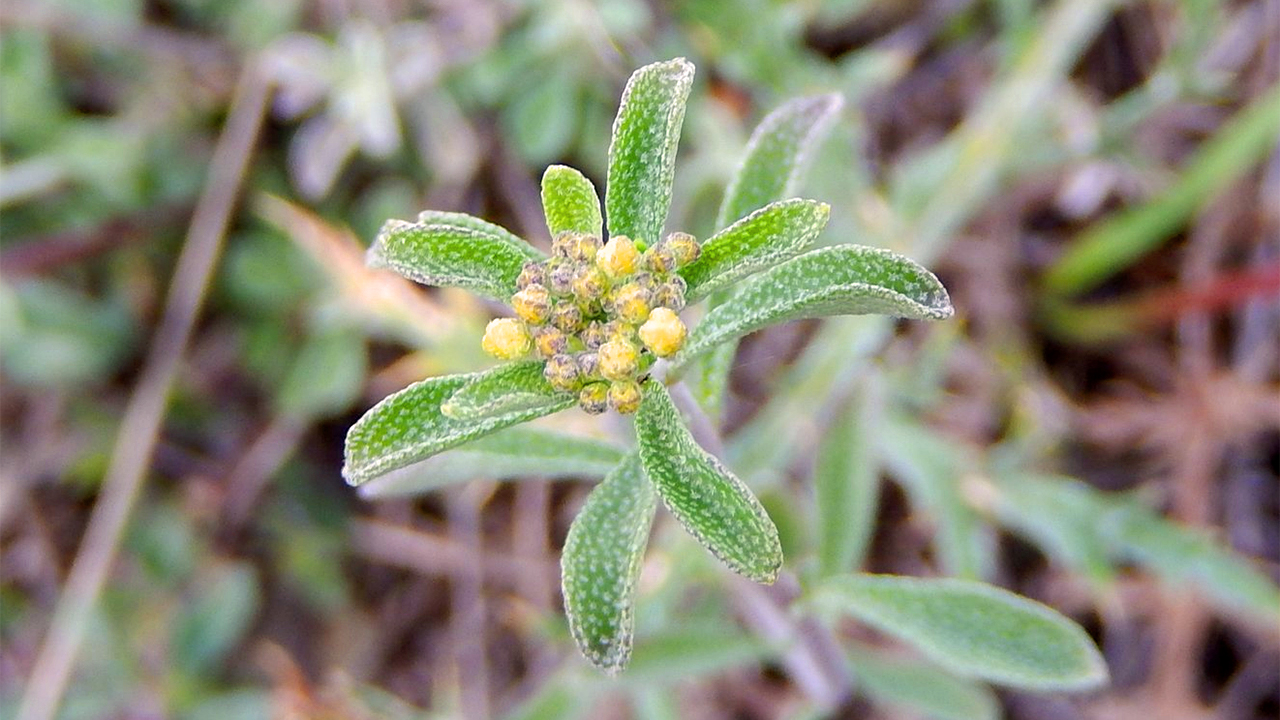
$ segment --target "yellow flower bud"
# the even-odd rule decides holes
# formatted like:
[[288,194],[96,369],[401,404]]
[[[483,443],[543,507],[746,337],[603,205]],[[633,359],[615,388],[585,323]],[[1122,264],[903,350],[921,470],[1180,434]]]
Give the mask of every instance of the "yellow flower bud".
[[642,398],[642,392],[639,383],[633,380],[625,380],[611,383],[608,392],[608,403],[616,411],[621,414],[633,414],[639,409]]
[[612,298],[613,310],[623,320],[630,323],[641,323],[648,317],[651,309],[651,298],[649,292],[636,283],[628,283],[614,290]]
[[596,253],[596,264],[611,278],[619,278],[628,276],[635,272],[639,255],[634,243],[631,239],[625,236],[620,235],[614,237],[602,248]]
[[532,284],[518,292],[512,297],[511,306],[519,318],[532,325],[540,325],[546,322],[551,310],[550,294],[544,286],[536,284]]
[[582,329],[585,323],[582,311],[576,304],[567,300],[561,300],[555,304],[551,311],[550,320],[553,325],[567,334],[573,334]]
[[544,285],[546,278],[546,268],[544,263],[535,261],[526,261],[517,279],[517,286],[519,290],[523,290],[532,285]]
[[582,267],[573,282],[573,295],[581,302],[589,303],[601,299],[604,295],[608,287],[608,280],[604,273],[597,267],[593,265],[587,265]]
[[575,234],[568,249],[568,257],[572,260],[589,263],[594,259],[601,248],[602,242],[600,237],[586,234]]
[[670,234],[663,244],[675,261],[675,268],[683,267],[694,261],[700,256],[701,246],[693,236],[686,233],[678,232]]
[[580,352],[575,357],[578,366],[579,374],[584,378],[599,377],[599,360],[597,352]]
[[684,308],[685,304],[684,291],[687,283],[677,275],[673,275],[670,281],[664,283],[653,292],[653,306],[658,307],[664,307],[673,311],[678,312]]
[[597,359],[600,374],[608,380],[624,380],[632,378],[637,371],[639,354],[637,349],[633,344],[621,339],[613,339],[601,345],[597,352]]
[[576,275],[575,265],[567,260],[552,260],[546,272],[547,287],[553,294],[561,296],[570,294],[572,290],[572,285]]
[[565,354],[559,354],[547,360],[543,373],[549,384],[557,390],[568,392],[577,390],[579,383],[579,376],[577,363],[572,356]]
[[665,358],[675,354],[682,346],[687,334],[687,330],[684,324],[674,312],[667,308],[656,308],[650,315],[644,324],[640,326],[638,333],[641,340],[647,348],[657,356]]
[[566,352],[568,345],[568,339],[564,332],[555,327],[545,326],[537,329],[534,334],[534,343],[540,356],[547,358]]
[[579,407],[588,414],[595,415],[603,413],[608,407],[609,383],[598,382],[584,386],[579,393]]
[[673,254],[667,247],[665,243],[659,243],[646,250],[643,256],[643,265],[654,273],[665,275],[676,268],[676,260]]
[[607,325],[598,321],[592,321],[580,336],[584,344],[588,349],[595,350],[610,338],[610,333]]
[[491,356],[505,360],[517,359],[527,354],[531,350],[532,341],[527,327],[521,321],[511,318],[499,318],[488,322],[482,342],[482,349]]

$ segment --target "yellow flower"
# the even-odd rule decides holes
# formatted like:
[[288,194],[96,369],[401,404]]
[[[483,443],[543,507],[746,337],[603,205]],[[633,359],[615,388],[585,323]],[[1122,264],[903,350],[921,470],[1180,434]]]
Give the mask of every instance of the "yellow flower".
[[631,239],[625,236],[620,235],[614,237],[602,248],[596,254],[596,264],[611,278],[619,278],[628,276],[635,272],[637,266],[639,255],[634,243]]
[[546,363],[543,373],[549,384],[556,389],[567,392],[577,390],[579,382],[578,366],[574,358],[566,353],[551,357]]
[[611,380],[626,380],[633,377],[638,367],[638,351],[634,345],[621,339],[613,339],[600,346],[597,352],[598,365],[600,374],[604,377]]
[[538,284],[531,284],[514,295],[511,300],[511,306],[519,318],[532,325],[540,325],[546,322],[551,310],[550,295],[546,288]]
[[650,303],[650,293],[639,285],[635,283],[628,283],[614,290],[612,298],[613,308],[618,317],[629,323],[641,323],[649,316],[651,308]]
[[603,413],[608,406],[609,383],[598,382],[584,386],[579,393],[579,407],[588,414],[597,415]]
[[511,318],[499,318],[488,322],[482,342],[482,350],[494,357],[505,360],[517,359],[526,355],[531,350],[532,340],[527,328],[521,321]]
[[641,340],[647,348],[657,356],[665,358],[675,354],[682,346],[687,335],[687,330],[684,324],[674,312],[667,308],[657,308],[650,314],[648,319],[640,327],[638,333]]
[[636,412],[641,404],[642,394],[639,383],[633,380],[625,380],[611,383],[608,392],[608,403],[616,411],[621,414],[631,414]]

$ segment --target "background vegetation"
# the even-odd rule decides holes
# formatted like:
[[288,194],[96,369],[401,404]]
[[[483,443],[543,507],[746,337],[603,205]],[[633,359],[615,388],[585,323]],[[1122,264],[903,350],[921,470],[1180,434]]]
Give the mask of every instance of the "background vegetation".
[[[11,0],[0,8],[0,574],[0,716],[82,718],[752,717],[1269,718],[1280,712],[1280,401],[1280,6],[1273,0],[1122,3],[1087,0],[724,2],[409,0]],[[858,625],[841,625],[845,646],[803,655],[805,627],[732,578],[660,513],[642,581],[634,663],[619,683],[603,681],[573,651],[558,605],[558,549],[591,478],[551,482],[497,466],[443,467],[464,483],[413,497],[362,498],[341,482],[342,436],[364,408],[415,379],[484,365],[479,333],[495,309],[457,291],[427,291],[363,266],[363,250],[383,220],[431,208],[483,215],[546,247],[537,182],[547,163],[568,162],[602,184],[608,131],[622,83],[636,65],[682,54],[699,66],[683,133],[670,226],[706,236],[751,127],[793,95],[839,91],[847,102],[804,191],[833,205],[823,242],[851,241],[897,249],[937,270],[952,293],[959,319],[930,325],[847,318],[778,327],[749,338],[738,351],[722,419],[730,464],[755,488],[781,528],[789,566],[983,578],[1049,604],[1083,623],[1104,650],[1113,682],[1082,697],[997,691],[946,673]],[[622,428],[566,414],[556,428],[615,440]],[[833,515],[830,488],[853,488]]]

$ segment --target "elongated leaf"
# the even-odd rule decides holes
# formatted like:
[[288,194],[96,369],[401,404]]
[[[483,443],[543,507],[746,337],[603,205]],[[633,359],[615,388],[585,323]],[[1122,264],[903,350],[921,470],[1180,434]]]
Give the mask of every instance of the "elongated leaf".
[[636,645],[633,662],[623,680],[645,685],[678,683],[692,677],[703,677],[757,662],[776,652],[776,644],[746,633],[738,628],[717,624],[687,624],[666,629],[661,633],[645,638]]
[[912,645],[939,664],[959,674],[1016,687],[1040,690],[1084,690],[1102,685],[1108,680],[1107,668],[1089,636],[1080,627],[1051,608],[987,584],[957,579],[928,579],[875,575],[849,575],[829,578],[816,591],[815,600],[820,607],[848,614]]
[[552,387],[543,376],[544,360],[529,360],[504,363],[480,374],[447,399],[440,408],[444,415],[457,420],[474,420],[507,413],[557,406],[573,396]]
[[676,152],[687,99],[694,75],[694,66],[682,57],[648,65],[637,70],[627,83],[614,124],[609,155],[605,205],[610,235],[623,235],[652,244],[659,239],[670,205]]
[[439,488],[480,478],[500,480],[573,476],[580,477],[604,477],[625,456],[622,448],[598,439],[569,435],[528,427],[512,427],[443,452],[423,461],[378,477],[360,487],[361,496],[368,498],[395,497],[425,493]]
[[790,199],[772,203],[739,220],[707,240],[698,259],[679,271],[687,284],[686,298],[691,303],[721,288],[726,288],[741,279],[774,266],[806,250],[828,222],[830,209],[827,204],[812,200]]
[[389,268],[412,280],[429,285],[461,287],[490,298],[506,302],[516,290],[516,281],[524,262],[543,258],[539,251],[503,228],[465,214],[429,211],[421,213],[416,224],[394,219],[386,221],[368,253],[367,261],[370,266]]
[[929,663],[911,659],[887,656],[884,652],[860,643],[848,656],[858,689],[879,702],[908,709],[923,716],[940,720],[996,720],[1000,715],[998,702],[991,690],[980,684],[957,677]]
[[954,313],[945,289],[934,275],[909,259],[886,250],[852,245],[843,245],[816,250],[788,261],[751,280],[728,302],[711,310],[694,329],[673,364],[678,366],[724,342],[773,324],[792,320],[837,315],[884,314],[915,319],[945,319]]
[[720,209],[716,227],[723,227],[770,203],[793,195],[799,191],[812,153],[843,106],[843,99],[838,93],[796,98],[779,107],[765,117],[752,133],[741,164],[730,183]]
[[567,395],[561,403],[516,411],[472,421],[451,419],[441,412],[441,404],[456,392],[482,374],[462,374],[432,378],[416,383],[386,398],[372,408],[347,431],[343,475],[349,484],[358,485],[372,478],[425,459],[437,453],[512,425],[556,412],[572,405],[575,399]]
[[566,613],[572,634],[581,652],[592,664],[610,674],[615,674],[625,667],[630,657],[634,620],[632,609],[635,588],[656,507],[656,495],[636,456],[631,454],[594,490],[570,527],[562,556],[562,586]]
[[849,572],[856,569],[865,554],[873,530],[879,493],[879,475],[880,459],[875,450],[874,431],[878,423],[879,407],[875,394],[863,392],[841,413],[820,444],[814,471],[815,502],[818,525],[818,559],[820,572],[825,575]]
[[575,232],[601,236],[603,227],[599,197],[593,184],[579,171],[571,167],[560,165],[552,165],[547,168],[542,178],[541,197],[548,228],[553,238],[564,232]]
[[782,552],[777,530],[758,500],[742,481],[698,445],[681,419],[665,387],[660,383],[650,380],[644,385],[644,397],[635,422],[641,460],[647,473],[669,510],[693,536],[734,571],[759,582],[772,583],[776,578],[782,562]]

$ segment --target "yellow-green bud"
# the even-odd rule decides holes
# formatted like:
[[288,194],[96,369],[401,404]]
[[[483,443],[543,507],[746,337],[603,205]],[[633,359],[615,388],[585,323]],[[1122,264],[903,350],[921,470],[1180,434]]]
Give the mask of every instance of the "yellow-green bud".
[[532,343],[528,329],[521,321],[511,318],[499,318],[488,322],[482,341],[482,349],[491,356],[505,360],[517,359],[526,355],[530,351]]
[[651,271],[658,274],[667,274],[676,268],[676,260],[673,253],[667,247],[663,241],[646,250],[643,256],[643,265]]
[[579,393],[579,407],[588,414],[595,415],[603,413],[608,407],[609,383],[598,382],[584,386]]
[[563,300],[556,303],[551,310],[550,323],[567,334],[574,334],[584,327],[584,319],[582,310],[573,302],[567,300]]
[[548,359],[544,368],[543,374],[550,385],[558,390],[569,392],[577,390],[579,383],[579,375],[577,363],[571,355],[561,354]]
[[523,290],[532,285],[541,285],[545,284],[546,276],[546,270],[545,266],[542,262],[532,261],[525,262],[517,279],[517,289]]
[[602,376],[610,380],[624,380],[632,378],[637,373],[639,353],[635,345],[621,339],[613,339],[600,346],[597,352],[599,371]]
[[613,309],[618,316],[625,321],[632,323],[642,323],[648,316],[651,309],[651,298],[649,292],[634,282],[626,284],[614,290],[612,297]]
[[686,233],[678,232],[670,234],[663,244],[674,260],[676,268],[684,267],[695,260],[700,256],[701,246],[693,236]]
[[593,265],[585,265],[580,270],[572,285],[574,295],[581,302],[598,301],[604,296],[608,288],[608,279],[600,269]]
[[596,256],[602,245],[601,237],[585,234],[579,234],[574,236],[568,250],[568,257],[572,260],[580,262],[590,263]]
[[532,325],[540,325],[546,322],[551,310],[550,294],[546,288],[538,284],[532,284],[518,292],[512,297],[511,306],[519,318]]
[[540,356],[547,358],[566,352],[568,345],[568,339],[564,332],[555,327],[546,326],[537,328],[534,334],[534,343]]
[[610,334],[607,329],[607,325],[598,321],[592,321],[580,335],[585,346],[589,349],[594,350],[609,339]]
[[657,356],[665,358],[675,354],[682,346],[687,334],[686,327],[676,314],[667,308],[657,308],[650,315],[648,319],[639,329],[638,333],[641,340],[647,348]]
[[611,383],[608,390],[608,403],[615,411],[621,414],[633,414],[639,409],[642,398],[641,388],[638,382],[631,380],[624,380]]
[[635,272],[639,255],[634,243],[631,239],[625,236],[619,235],[614,237],[599,250],[596,256],[596,264],[611,278],[619,278],[628,276]]
[[572,291],[572,287],[576,272],[574,264],[566,260],[553,260],[547,271],[547,286],[552,293],[560,296],[569,295]]

